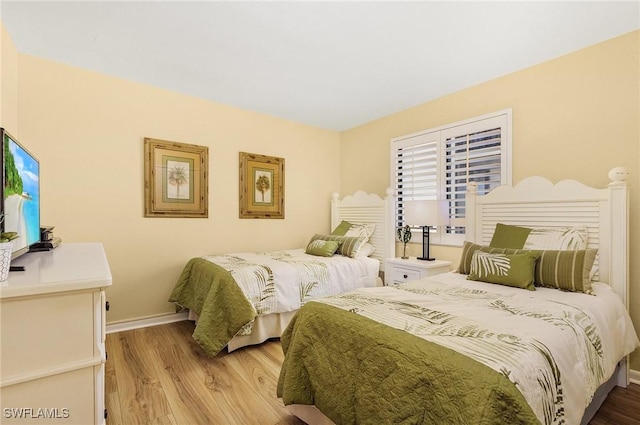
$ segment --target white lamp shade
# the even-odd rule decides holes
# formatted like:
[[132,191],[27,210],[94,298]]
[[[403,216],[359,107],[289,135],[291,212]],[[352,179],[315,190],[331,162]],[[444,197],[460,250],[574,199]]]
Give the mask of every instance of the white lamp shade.
[[422,200],[420,201],[414,200],[403,202],[403,213],[404,223],[413,226],[435,226],[448,224],[447,201],[427,200]]

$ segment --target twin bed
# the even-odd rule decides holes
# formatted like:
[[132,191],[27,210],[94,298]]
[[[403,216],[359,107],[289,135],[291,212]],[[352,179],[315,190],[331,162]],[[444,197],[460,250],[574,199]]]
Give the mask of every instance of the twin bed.
[[[189,308],[189,319],[197,321],[193,337],[209,355],[215,355],[226,346],[229,352],[248,345],[258,344],[270,338],[280,337],[300,306],[309,300],[332,294],[345,292],[361,287],[370,287],[382,284],[379,275],[384,263],[383,259],[395,255],[394,233],[386,230],[392,227],[394,199],[390,192],[385,198],[359,191],[342,199],[336,194],[332,195],[330,217],[334,235],[320,233],[308,235],[310,239],[328,240],[333,239],[339,243],[337,255],[324,256],[307,254],[308,248],[262,253],[237,253],[194,258],[187,263],[169,299],[180,308]],[[353,227],[344,229],[344,223],[350,223]]]
[[[628,268],[628,207],[626,183],[614,173],[607,189],[592,189],[572,180],[553,184],[540,177],[527,178],[514,187],[502,186],[484,196],[477,196],[471,184],[466,199],[466,243],[457,272],[448,273],[394,287],[363,289],[305,304],[282,337],[285,356],[277,392],[289,410],[310,424],[445,423],[586,424],[614,385],[628,385],[626,356],[640,345],[627,312]],[[581,243],[580,250],[526,250],[493,246],[496,229],[505,225],[513,228],[580,229]],[[508,257],[510,279],[481,272],[484,254]],[[571,256],[571,260],[548,267],[551,258]],[[474,271],[472,251],[481,251]],[[539,281],[550,287],[527,285]]]
[[[501,186],[487,195],[477,196],[471,184],[466,197],[466,242],[458,272],[447,273],[397,286],[358,288],[342,293],[305,301],[296,313],[290,312],[281,339],[285,355],[277,390],[288,410],[309,424],[438,423],[587,424],[614,385],[628,385],[627,355],[640,345],[628,313],[628,191],[624,177],[612,174],[612,181],[606,189],[594,189],[571,180],[553,184],[540,177],[527,178],[514,187]],[[496,228],[505,226],[515,229],[580,229],[579,247],[550,249],[500,245],[495,237]]]

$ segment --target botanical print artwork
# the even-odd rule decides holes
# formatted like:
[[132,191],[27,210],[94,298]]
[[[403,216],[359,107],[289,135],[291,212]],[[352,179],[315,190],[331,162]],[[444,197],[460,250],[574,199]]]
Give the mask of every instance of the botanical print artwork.
[[[545,344],[526,328],[516,329],[499,324],[490,326],[481,320],[403,301],[393,301],[379,298],[374,295],[354,292],[324,298],[318,301],[356,313],[446,347],[472,358],[500,373],[516,385],[543,424],[548,425],[559,425],[565,423],[565,396],[559,367],[553,354]],[[576,361],[595,371],[595,376],[585,374],[587,380],[584,384],[595,389],[604,373],[602,343],[594,323],[589,316],[577,308],[556,302],[539,300],[535,303],[484,291],[443,285],[428,289],[402,287],[397,289],[430,297],[428,306],[443,305],[450,300],[459,300],[476,313],[482,309],[499,313],[504,319],[501,323],[510,323],[509,317],[522,316],[527,318],[527,326],[537,328],[542,321],[566,332],[566,338],[572,338],[581,349],[576,352]]]
[[255,179],[254,204],[264,204],[271,205],[273,204],[272,195],[272,188],[273,172],[269,170],[259,169],[254,170],[255,175]]
[[189,177],[190,173],[190,164],[187,162],[167,160],[167,198],[172,199],[190,199],[190,194],[189,187],[190,181]]

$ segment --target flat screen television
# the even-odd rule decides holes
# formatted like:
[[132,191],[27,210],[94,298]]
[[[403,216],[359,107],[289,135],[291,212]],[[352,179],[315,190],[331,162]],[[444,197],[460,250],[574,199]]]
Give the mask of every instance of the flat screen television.
[[5,216],[0,226],[2,232],[14,232],[18,235],[12,241],[12,260],[27,252],[30,246],[39,242],[41,237],[40,228],[40,169],[38,159],[23,146],[9,133],[1,127],[0,132],[2,142],[1,159],[3,171],[3,183],[1,187],[2,195],[1,212]]

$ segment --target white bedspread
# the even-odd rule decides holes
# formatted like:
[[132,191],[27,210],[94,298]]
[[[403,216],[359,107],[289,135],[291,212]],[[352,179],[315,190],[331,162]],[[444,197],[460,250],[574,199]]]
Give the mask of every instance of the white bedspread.
[[620,299],[607,284],[594,283],[595,296],[544,288],[532,291],[467,280],[465,275],[447,273],[393,287],[386,287],[355,291],[339,298],[329,298],[320,301],[349,310],[463,353],[503,374],[516,384],[535,413],[543,424],[579,424],[583,414],[597,388],[611,377],[619,360],[640,346],[633,324]]

